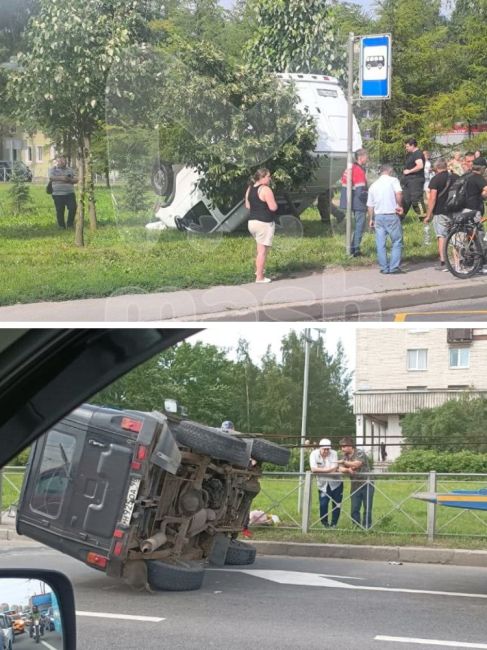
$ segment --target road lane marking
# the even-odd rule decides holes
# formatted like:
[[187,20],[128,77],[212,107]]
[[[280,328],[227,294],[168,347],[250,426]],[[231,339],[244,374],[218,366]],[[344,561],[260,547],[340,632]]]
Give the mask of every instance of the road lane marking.
[[421,590],[405,588],[380,587],[348,584],[326,578],[318,574],[299,572],[275,570],[262,570],[240,569],[240,572],[277,583],[301,586],[313,586],[348,589],[367,591],[376,591],[398,593],[458,597],[487,599],[487,594],[474,594],[458,592],[447,592],[428,590]]
[[444,647],[465,648],[487,649],[487,644],[455,641],[449,641],[430,639],[385,636],[379,635],[373,639],[380,641],[389,641],[399,643],[403,643],[440,646]]
[[395,314],[394,322],[406,322],[408,316],[421,316],[444,315],[487,315],[487,310],[461,310],[455,311],[451,311],[444,311],[414,312],[399,312]]
[[49,650],[57,650],[56,648],[45,641],[43,640],[41,640],[41,643]]
[[144,616],[124,614],[107,613],[99,612],[80,611],[76,611],[76,616],[83,616],[100,618],[117,619],[135,621],[156,622],[160,622],[166,620],[165,618],[157,617]]

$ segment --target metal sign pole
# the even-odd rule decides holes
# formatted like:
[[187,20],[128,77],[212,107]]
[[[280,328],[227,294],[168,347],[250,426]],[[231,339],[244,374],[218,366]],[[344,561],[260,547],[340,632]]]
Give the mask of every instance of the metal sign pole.
[[347,200],[346,217],[346,251],[349,256],[352,252],[352,180],[353,158],[353,64],[354,46],[355,38],[354,33],[349,33],[348,54],[348,113],[347,136],[347,189],[346,196]]

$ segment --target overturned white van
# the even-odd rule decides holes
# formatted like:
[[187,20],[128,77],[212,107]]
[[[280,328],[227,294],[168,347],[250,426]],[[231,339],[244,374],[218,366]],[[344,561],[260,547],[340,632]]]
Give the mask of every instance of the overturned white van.
[[[300,100],[298,106],[302,111],[306,108],[317,122],[318,138],[314,154],[319,157],[319,166],[312,182],[298,191],[276,197],[279,206],[278,219],[282,225],[287,217],[296,218],[320,196],[327,192],[338,180],[346,166],[348,104],[337,79],[329,76],[284,73],[276,75],[285,83],[294,83]],[[191,168],[160,163],[153,172],[152,183],[155,192],[165,199],[155,214],[157,220],[147,225],[149,229],[175,228],[205,233],[222,232],[232,232],[247,221],[248,213],[243,201],[245,187],[242,188],[242,198],[229,208],[213,207],[211,202],[199,188],[199,174]],[[359,128],[354,117],[353,140],[354,151],[362,146]]]

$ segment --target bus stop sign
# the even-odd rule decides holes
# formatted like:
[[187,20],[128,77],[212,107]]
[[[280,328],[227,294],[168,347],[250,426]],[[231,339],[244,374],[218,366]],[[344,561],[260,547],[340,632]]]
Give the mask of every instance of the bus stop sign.
[[389,99],[391,95],[391,36],[388,34],[376,35],[362,36],[360,40],[360,99],[369,99],[374,100]]

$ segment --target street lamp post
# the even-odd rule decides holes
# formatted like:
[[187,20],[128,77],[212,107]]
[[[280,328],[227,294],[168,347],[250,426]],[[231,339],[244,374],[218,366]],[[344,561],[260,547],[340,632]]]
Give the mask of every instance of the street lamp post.
[[[303,389],[302,412],[300,455],[300,459],[299,470],[301,476],[304,472],[304,444],[306,439],[307,423],[308,396],[309,374],[310,335],[310,328],[305,328],[305,357],[304,370]],[[298,493],[298,512],[302,513],[302,496],[303,492],[302,487],[302,479],[300,475]]]

